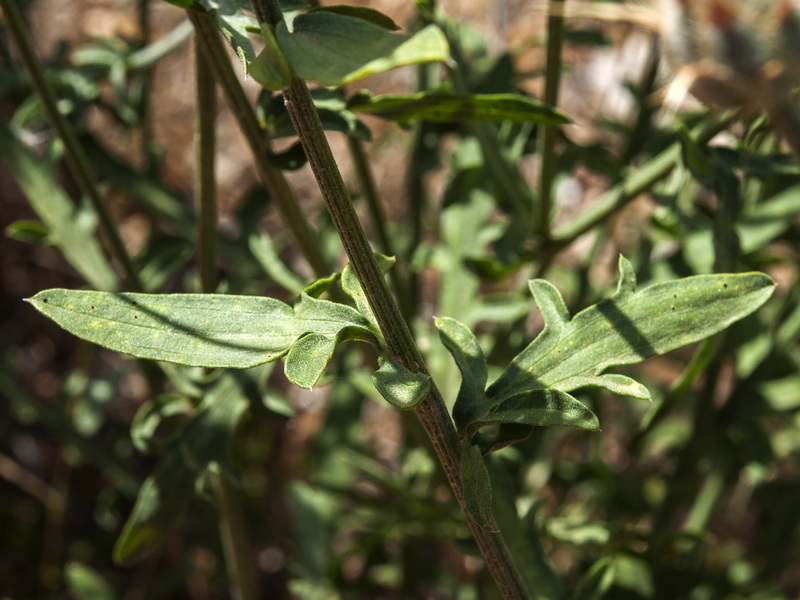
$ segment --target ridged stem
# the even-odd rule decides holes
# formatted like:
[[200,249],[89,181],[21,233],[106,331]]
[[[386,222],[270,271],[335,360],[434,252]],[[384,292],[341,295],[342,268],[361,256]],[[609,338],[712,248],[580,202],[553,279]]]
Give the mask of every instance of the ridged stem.
[[[413,372],[427,373],[426,367],[409,329],[380,272],[372,250],[357,216],[325,135],[310,93],[304,82],[295,77],[284,91],[287,109],[300,139],[334,224],[353,268],[366,295],[387,343],[388,350],[392,357]],[[504,598],[509,599],[525,599],[530,597],[506,545],[501,535],[481,528],[467,511],[460,474],[460,454],[458,438],[444,402],[437,388],[433,384],[429,396],[414,410],[430,439],[456,499],[466,516],[469,527]]]

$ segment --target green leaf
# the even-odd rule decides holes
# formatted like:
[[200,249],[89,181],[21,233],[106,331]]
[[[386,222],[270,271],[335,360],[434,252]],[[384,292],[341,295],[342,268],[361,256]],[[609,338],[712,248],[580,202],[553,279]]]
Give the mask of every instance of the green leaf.
[[534,123],[557,125],[569,123],[569,118],[559,111],[532,98],[517,94],[472,94],[437,92],[422,92],[412,95],[386,95],[373,98],[363,94],[358,95],[347,104],[351,111],[371,114],[394,120],[404,125],[416,120],[439,122],[463,122],[472,121]]
[[292,294],[299,295],[307,285],[306,281],[292,271],[281,259],[271,238],[263,233],[259,232],[251,235],[249,239],[249,247],[254,257],[274,282]]
[[275,91],[279,90],[291,83],[292,70],[279,47],[272,28],[266,24],[261,25],[262,38],[265,44],[264,48],[250,64],[250,73],[254,80],[267,89]]
[[94,213],[87,208],[79,209],[57,183],[46,162],[37,159],[15,136],[4,121],[0,120],[0,159],[9,166],[30,203],[43,222],[48,232],[48,241],[59,247],[67,261],[94,287],[105,290],[115,290],[118,286],[118,279],[105,256],[97,239]]
[[116,351],[147,359],[160,360],[193,366],[246,368],[276,360],[286,354],[298,338],[308,333],[317,333],[337,340],[346,333],[347,338],[370,339],[369,324],[357,311],[350,307],[304,295],[294,309],[278,300],[263,297],[209,294],[177,294],[165,295],[125,293],[116,294],[100,292],[54,289],[38,293],[30,301],[39,311],[78,337]]
[[301,78],[315,81],[328,86],[339,86],[368,75],[382,72],[402,66],[427,62],[448,60],[449,50],[444,34],[436,27],[432,25],[411,36],[392,33],[382,24],[376,24],[375,19],[365,19],[363,14],[320,8],[295,17],[291,33],[286,23],[278,23],[275,31],[278,42],[292,70]]
[[[351,264],[347,264],[342,271],[342,287],[345,293],[352,299],[355,304],[357,309],[369,322],[373,333],[379,340],[383,340],[383,336],[379,326],[369,304],[367,297],[355,272]],[[375,256],[380,271],[384,276],[391,268],[395,262],[395,258],[386,256],[376,253]]]
[[555,389],[564,393],[586,385],[604,387],[618,393],[628,390],[638,397],[646,397],[645,392],[626,378],[599,376],[608,367],[635,363],[703,339],[718,332],[755,311],[773,294],[775,283],[764,273],[701,275],[653,285],[641,291],[635,291],[635,276],[629,262],[620,257],[620,283],[614,295],[582,311],[570,320],[564,303],[555,287],[543,280],[530,281],[529,286],[546,322],[544,330],[511,364],[486,393],[492,405],[525,390]]
[[64,577],[66,587],[71,597],[83,600],[113,600],[118,597],[114,590],[114,586],[94,569],[83,563],[72,561],[65,564]]
[[796,185],[785,190],[755,206],[751,214],[737,223],[737,231],[740,237],[743,249],[747,253],[757,251],[787,230],[792,225],[794,216],[800,213],[800,185]]
[[[371,133],[368,127],[351,111],[347,109],[347,105],[340,91],[327,88],[314,88],[311,92],[320,120],[325,131],[337,131],[365,141],[371,141]],[[286,108],[283,94],[270,95],[262,94],[258,100],[259,117],[265,124],[272,138],[296,137],[296,131]]]
[[335,5],[322,8],[312,8],[309,13],[320,10],[323,10],[334,13],[354,17],[372,23],[390,31],[397,31],[401,29],[390,17],[376,10],[352,5]]
[[249,37],[249,31],[259,31],[259,25],[256,19],[243,13],[242,9],[252,10],[250,4],[245,0],[197,0],[197,4],[201,5],[207,12],[213,16],[221,32],[239,58],[246,76],[250,74],[249,66],[256,58],[255,51]]
[[453,409],[453,416],[456,426],[459,431],[465,426],[479,409],[480,404],[484,397],[488,373],[487,362],[477,339],[469,328],[455,319],[445,317],[434,319],[442,342],[452,355],[461,374],[462,382]]
[[233,374],[226,374],[208,393],[194,415],[187,423],[180,437],[160,462],[155,471],[145,482],[140,490],[135,506],[114,548],[114,561],[119,564],[132,564],[140,561],[163,543],[165,534],[177,523],[193,495],[196,480],[211,463],[222,465],[230,470],[230,444],[239,421],[250,404]]
[[162,394],[142,404],[136,414],[130,426],[130,437],[135,448],[144,453],[153,453],[177,439],[186,421],[194,410],[192,403],[182,395],[176,394]]
[[470,514],[483,529],[492,532],[499,532],[492,513],[492,489],[489,474],[481,451],[477,446],[469,444],[461,450],[460,474],[463,485],[465,504]]
[[51,243],[49,229],[42,222],[31,220],[18,220],[8,225],[5,230],[5,234],[10,238],[19,241],[35,245],[47,245]]
[[431,383],[431,377],[425,374],[412,372],[396,361],[382,356],[379,360],[379,369],[372,374],[372,380],[375,387],[384,399],[394,406],[404,410],[410,410],[416,408],[425,398],[430,391]]
[[597,416],[583,404],[568,394],[554,389],[537,389],[518,393],[492,406],[488,412],[476,415],[470,423],[467,432],[470,437],[480,428],[490,424],[515,424],[535,426],[554,426],[571,427],[595,431],[599,430],[599,422]]
[[336,338],[314,333],[310,333],[300,338],[292,347],[286,357],[285,374],[288,380],[295,385],[302,388],[311,389],[321,376],[334,351],[337,342]]

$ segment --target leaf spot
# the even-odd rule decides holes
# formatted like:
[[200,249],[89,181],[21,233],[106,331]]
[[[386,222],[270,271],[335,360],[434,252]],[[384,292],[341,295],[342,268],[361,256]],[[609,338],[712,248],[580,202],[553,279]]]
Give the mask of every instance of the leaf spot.
[[48,299],[47,298],[43,298],[42,301],[44,303],[48,303]]

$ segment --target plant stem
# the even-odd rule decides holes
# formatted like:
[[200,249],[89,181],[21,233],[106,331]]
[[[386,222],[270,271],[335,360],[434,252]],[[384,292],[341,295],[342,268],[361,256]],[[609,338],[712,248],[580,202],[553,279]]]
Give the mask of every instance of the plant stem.
[[[215,82],[212,73],[206,68],[201,53],[196,48],[196,105],[195,140],[196,158],[195,191],[197,218],[198,257],[201,289],[204,294],[214,292],[217,285],[216,257],[216,185],[214,169],[216,144],[215,128],[217,103]],[[243,517],[243,507],[237,491],[223,473],[216,471],[210,474],[215,495],[221,540],[231,596],[235,600],[256,600],[256,585],[249,541]]]
[[[303,81],[295,77],[284,91],[287,109],[299,136],[335,226],[383,334],[392,357],[411,371],[427,373],[424,362],[405,321],[381,274],[371,248],[356,214],[324,133],[318,114],[308,89]],[[502,537],[498,534],[488,532],[477,524],[466,509],[460,474],[460,460],[458,439],[444,402],[437,388],[432,386],[430,394],[415,410],[433,445],[455,496],[466,516],[468,524],[493,576],[505,598],[529,598],[528,593]]]
[[196,163],[195,168],[195,197],[197,216],[198,261],[201,289],[203,293],[212,293],[216,288],[216,189],[214,172],[216,141],[216,89],[214,79],[210,71],[206,68],[200,52],[197,47],[195,51],[196,81],[196,97],[195,142]]
[[94,183],[94,177],[89,163],[73,129],[58,109],[56,97],[47,80],[43,66],[36,54],[27,28],[14,0],[0,0],[8,27],[19,49],[24,63],[30,75],[33,87],[42,103],[44,111],[64,145],[66,164],[80,191],[87,197],[98,216],[104,232],[107,236],[114,256],[120,263],[126,275],[129,287],[136,291],[142,291],[143,287],[114,221],[104,201],[100,196]]
[[243,515],[242,505],[237,491],[222,472],[216,471],[212,475],[219,517],[220,533],[225,561],[229,579],[231,596],[233,600],[254,600],[258,597],[256,591],[256,583],[252,565],[252,552]]
[[[539,195],[536,213],[532,220],[540,234],[547,240],[550,236],[550,222],[552,210],[553,182],[556,172],[557,157],[555,151],[555,145],[559,131],[559,127],[554,125],[545,125],[542,129],[539,153],[541,162],[539,184]],[[561,75],[562,60],[561,56],[564,34],[563,6],[565,0],[550,0],[549,5],[551,13],[548,17],[548,30],[544,103],[553,107],[557,105]]]
[[317,235],[311,229],[281,171],[270,164],[267,159],[269,145],[265,135],[259,126],[256,116],[233,70],[227,53],[221,43],[217,29],[211,17],[188,9],[187,14],[195,28],[204,59],[221,88],[253,155],[256,167],[263,185],[277,205],[287,226],[294,235],[300,249],[316,275],[320,277],[330,274],[331,269],[320,248]]

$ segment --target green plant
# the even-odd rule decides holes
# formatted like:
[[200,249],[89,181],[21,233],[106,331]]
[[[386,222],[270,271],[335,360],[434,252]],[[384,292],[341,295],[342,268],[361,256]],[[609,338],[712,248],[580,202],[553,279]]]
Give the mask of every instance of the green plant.
[[[18,109],[10,125],[0,125],[0,159],[8,164],[42,223],[17,222],[7,229],[13,237],[57,246],[93,290],[49,288],[28,299],[37,310],[80,339],[140,359],[136,365],[147,378],[148,392],[129,429],[134,447],[159,459],[144,481],[132,480],[117,459],[91,458],[137,495],[112,551],[117,565],[147,564],[165,550],[165,536],[182,520],[213,513],[220,533],[199,532],[224,558],[227,588],[235,598],[259,598],[252,546],[293,554],[277,571],[290,581],[281,590],[303,598],[378,596],[383,588],[411,598],[438,592],[477,598],[722,597],[726,594],[790,598],[775,582],[791,562],[759,562],[757,546],[730,545],[730,559],[706,567],[706,530],[741,478],[751,477],[749,489],[770,490],[764,468],[779,457],[796,460],[797,400],[780,400],[782,390],[798,381],[796,287],[774,295],[775,283],[759,269],[778,266],[797,272],[798,168],[775,150],[756,118],[733,149],[707,145],[733,116],[695,115],[657,132],[641,89],[639,125],[623,129],[635,170],[599,147],[576,144],[558,129],[570,120],[557,109],[563,22],[550,16],[546,104],[521,93],[510,57],[491,58],[473,30],[449,21],[434,4],[418,3],[415,34],[399,34],[393,20],[368,8],[260,3],[177,1],[196,31],[197,145],[194,212],[175,199],[156,178],[104,155],[80,118],[89,105],[110,110],[125,127],[143,127],[135,100],[103,106],[96,90],[108,79],[117,97],[128,97],[143,59],[158,49],[83,49],[84,78],[57,88],[33,52],[23,20],[10,0],[1,0],[11,30],[32,76],[33,95],[61,139],[38,161],[21,137],[42,122]],[[415,197],[406,210],[410,232],[386,222],[361,144],[371,134],[358,115],[374,115],[414,129],[409,171],[412,187],[445,155],[445,139],[454,139],[441,206]],[[292,236],[267,236],[252,225],[266,204],[255,194],[242,203],[237,236],[215,231],[215,87],[220,89],[247,141],[261,183]],[[280,472],[266,485],[257,476],[265,456],[279,454],[279,440],[294,409],[273,363],[281,358],[285,381],[308,390],[329,384],[329,413],[302,477]],[[647,232],[618,241],[618,284],[610,295],[591,283],[589,269],[601,264],[590,251],[570,270],[568,250],[582,235],[596,230],[596,248],[613,240],[608,224],[646,190],[658,201]],[[608,396],[655,400],[652,409],[620,408],[606,419],[629,460],[645,463],[656,455],[674,456],[675,470],[641,482],[599,459],[584,468],[568,449],[596,446]],[[358,440],[358,404],[364,396],[381,398],[418,419],[402,419],[409,436],[388,470]],[[93,165],[151,216],[153,226],[139,255],[130,257],[93,172]],[[553,200],[556,184],[580,164],[603,172],[613,183],[591,206],[570,220],[560,219]],[[484,575],[458,578],[414,558],[432,540],[442,548],[455,540],[485,563]],[[324,130],[345,133],[379,249],[366,236]],[[346,86],[364,77],[417,64],[420,91],[374,97]],[[307,218],[284,174],[309,163],[327,212]],[[676,356],[681,372],[675,384],[659,385],[629,365],[700,342],[693,352]],[[73,593],[114,597],[113,588],[77,558],[64,571]],[[220,32],[237,54],[244,72],[265,88],[254,111],[226,54]],[[83,365],[65,396],[86,402],[104,376]],[[518,165],[537,152],[542,164],[537,194]],[[796,551],[797,539],[781,537],[769,520],[761,543]],[[280,259],[292,247],[303,255],[308,279]],[[421,319],[422,294],[436,294],[437,319]],[[330,240],[338,240],[349,262],[338,274]],[[70,93],[83,100],[65,117],[57,101]],[[52,171],[62,160],[71,186],[59,186]],[[556,508],[532,500],[548,483]],[[270,139],[295,136],[298,142],[278,153]],[[126,274],[122,282],[104,251],[103,239]],[[347,557],[358,557],[367,564],[348,578]],[[104,454],[79,435],[82,456]],[[165,577],[151,583],[151,596],[171,589]],[[438,286],[423,286],[421,274],[437,271]],[[693,560],[687,579],[675,581],[675,572]],[[568,548],[568,564],[558,563],[558,547]],[[156,293],[167,285],[193,293]],[[563,288],[575,315],[546,274]],[[536,336],[525,323],[542,318]],[[799,493],[796,484],[786,483],[785,496]],[[288,513],[288,527],[269,515]],[[637,290],[637,275],[653,284]]]

